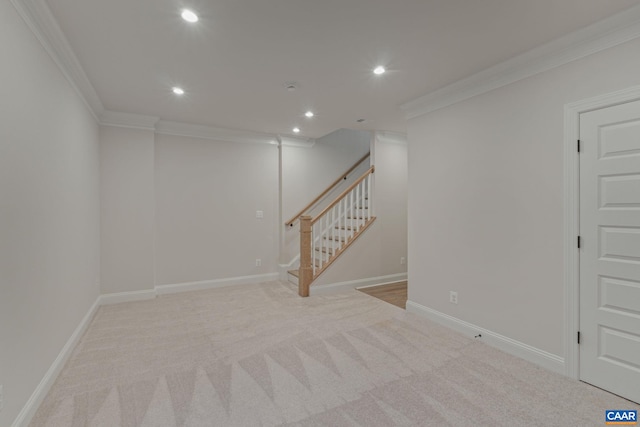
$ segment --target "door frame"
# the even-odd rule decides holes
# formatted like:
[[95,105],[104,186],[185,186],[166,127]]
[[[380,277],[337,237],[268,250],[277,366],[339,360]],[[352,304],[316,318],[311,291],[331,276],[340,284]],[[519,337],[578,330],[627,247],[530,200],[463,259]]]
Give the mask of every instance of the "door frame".
[[579,381],[579,346],[577,342],[577,332],[579,328],[579,316],[580,306],[579,291],[580,287],[579,274],[580,266],[579,251],[577,247],[577,237],[579,233],[580,218],[579,181],[579,156],[577,150],[577,141],[579,137],[579,124],[580,114],[633,101],[640,100],[640,86],[634,86],[627,89],[614,92],[567,104],[564,108],[564,254],[564,288],[565,306],[564,351],[565,375]]

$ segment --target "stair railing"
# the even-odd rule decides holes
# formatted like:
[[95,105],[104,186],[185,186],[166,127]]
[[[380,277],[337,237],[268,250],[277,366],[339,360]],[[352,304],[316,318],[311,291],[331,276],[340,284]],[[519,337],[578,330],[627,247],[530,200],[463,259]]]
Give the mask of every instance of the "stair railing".
[[285,226],[292,227],[297,220],[302,216],[313,208],[328,194],[338,186],[343,180],[347,179],[348,175],[352,172],[359,166],[368,158],[370,157],[370,153],[368,153],[360,159],[329,186],[312,201],[295,215],[286,222],[285,221]]
[[303,214],[300,218],[300,256],[299,279],[299,295],[304,297],[308,296],[311,283],[335,261],[374,221],[372,191],[372,176],[375,169],[372,165],[368,170],[315,217]]

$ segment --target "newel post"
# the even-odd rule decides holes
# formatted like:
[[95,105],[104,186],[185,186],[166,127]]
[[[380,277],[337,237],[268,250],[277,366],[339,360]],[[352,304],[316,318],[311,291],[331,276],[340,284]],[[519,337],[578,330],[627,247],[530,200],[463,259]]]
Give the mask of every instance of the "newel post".
[[299,294],[301,297],[305,297],[309,296],[309,292],[310,284],[313,278],[312,263],[312,233],[311,216],[301,216],[299,220],[300,226],[300,256],[299,279]]

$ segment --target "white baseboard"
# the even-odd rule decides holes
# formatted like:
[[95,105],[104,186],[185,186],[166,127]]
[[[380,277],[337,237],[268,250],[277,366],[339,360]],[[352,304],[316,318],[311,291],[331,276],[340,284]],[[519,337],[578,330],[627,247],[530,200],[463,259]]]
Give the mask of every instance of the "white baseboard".
[[98,308],[101,304],[101,297],[99,296],[83,318],[66,343],[48,370],[14,421],[11,427],[26,427],[31,421],[36,412],[49,391],[81,338],[92,320]]
[[156,286],[155,289],[158,295],[170,294],[174,293],[190,291],[210,289],[230,286],[235,285],[260,283],[261,282],[276,280],[280,277],[279,273],[269,273],[267,274],[244,276],[220,279],[194,282],[181,283],[177,284],[163,285]]
[[386,284],[407,280],[407,272],[403,273],[399,273],[390,275],[354,280],[324,285],[312,285],[310,288],[310,295],[317,295],[340,291],[346,290]]
[[425,317],[468,336],[482,335],[482,341],[505,352],[543,367],[549,370],[560,374],[565,375],[565,362],[563,358],[518,341],[485,329],[432,309],[411,301],[407,301],[406,308],[408,312],[414,313]]
[[108,305],[122,303],[127,302],[147,300],[154,299],[157,293],[155,289],[146,290],[138,291],[116,293],[106,294],[102,294],[99,298],[99,305]]

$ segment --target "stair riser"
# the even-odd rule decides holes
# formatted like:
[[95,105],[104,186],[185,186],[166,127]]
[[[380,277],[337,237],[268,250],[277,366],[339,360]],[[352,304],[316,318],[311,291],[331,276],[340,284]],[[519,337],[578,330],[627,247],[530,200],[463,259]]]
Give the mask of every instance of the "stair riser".
[[291,284],[292,283],[297,286],[299,284],[298,277],[295,276],[289,273],[288,274],[288,280]]

